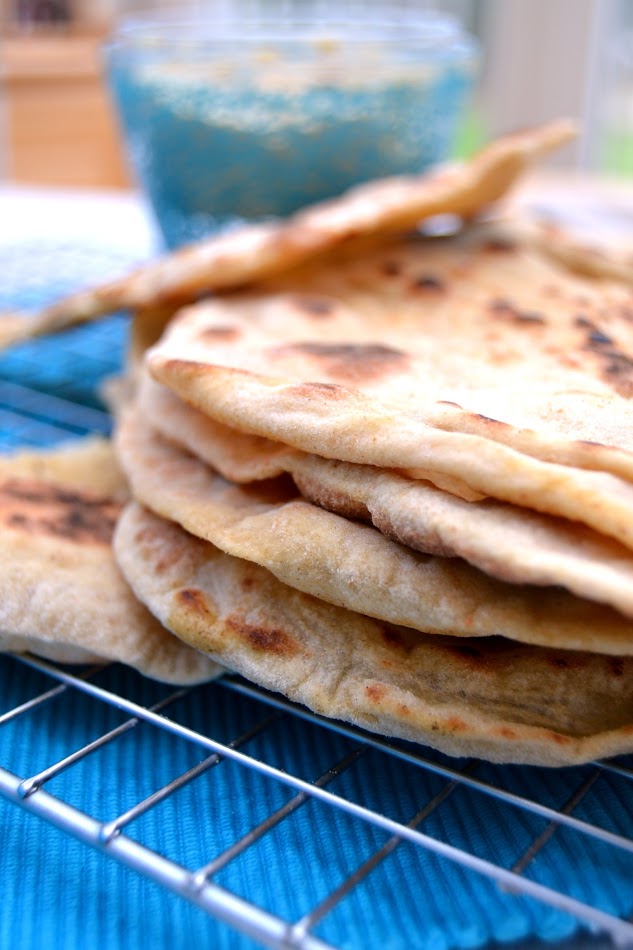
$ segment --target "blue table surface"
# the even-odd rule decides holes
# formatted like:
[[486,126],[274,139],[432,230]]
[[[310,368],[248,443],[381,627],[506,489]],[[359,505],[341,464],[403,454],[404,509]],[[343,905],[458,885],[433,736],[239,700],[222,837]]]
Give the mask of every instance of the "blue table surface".
[[[40,948],[251,947],[253,943],[180,898],[5,801],[0,801],[2,908],[0,912],[0,949]],[[314,931],[322,939],[342,947],[441,950],[536,940],[579,942],[584,929],[568,914],[503,891],[475,874],[403,842]],[[127,318],[118,314],[100,323],[22,345],[0,356],[0,449],[9,450],[23,444],[52,444],[61,436],[107,426],[98,395],[98,382],[119,368],[125,344]],[[388,839],[384,833],[314,802],[296,812],[283,831],[272,832],[221,871],[217,883],[286,919],[297,920]],[[129,834],[188,867],[200,866],[289,798],[290,792],[230,763],[225,763],[134,823]],[[50,792],[99,818],[113,817],[201,759],[201,749],[145,725],[134,731],[134,741],[119,740],[53,780]],[[621,917],[633,914],[633,854],[560,827],[525,870],[525,876]],[[0,308],[33,307],[96,278],[98,270],[124,269],[134,261],[128,251],[99,242],[97,226],[94,246],[25,240],[18,246],[0,245],[4,278],[0,291]],[[0,764],[20,776],[32,774],[120,722],[121,713],[71,690],[45,707],[0,728]],[[423,831],[509,869],[548,824],[543,819],[459,787],[425,821]],[[383,813],[407,821],[446,785],[443,778],[372,750],[335,782],[334,790]],[[290,716],[252,742],[253,755],[311,780],[352,747],[350,739]],[[194,689],[172,715],[202,732],[212,729],[228,741],[264,714],[262,704],[211,684]],[[579,785],[596,770],[594,766],[560,770],[481,765],[476,768],[477,777],[555,808],[562,808]],[[633,835],[633,787],[627,778],[602,771],[573,814],[629,838]],[[51,686],[53,681],[11,656],[0,658],[0,714]],[[166,694],[166,688],[118,666],[99,672],[96,682],[148,706]],[[33,392],[41,395],[22,412]]]

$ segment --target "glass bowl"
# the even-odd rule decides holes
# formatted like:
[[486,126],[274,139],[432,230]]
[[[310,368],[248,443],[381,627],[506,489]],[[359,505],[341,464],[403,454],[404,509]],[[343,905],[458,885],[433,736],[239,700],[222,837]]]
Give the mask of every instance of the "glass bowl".
[[338,194],[351,185],[374,178],[417,171],[446,158],[477,69],[477,46],[453,18],[391,3],[387,6],[292,4],[261,0],[260,4],[233,3],[200,19],[184,19],[176,13],[125,19],[104,49],[107,75],[120,120],[133,173],[148,198],[167,246],[172,248],[241,221],[284,216],[309,203]]

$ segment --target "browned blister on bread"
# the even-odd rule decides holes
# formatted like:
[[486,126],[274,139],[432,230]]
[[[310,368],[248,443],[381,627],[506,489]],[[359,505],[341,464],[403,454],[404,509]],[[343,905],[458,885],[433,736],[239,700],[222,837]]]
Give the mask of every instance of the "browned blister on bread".
[[134,596],[114,560],[111,538],[128,489],[107,440],[94,438],[46,451],[27,452],[0,458],[0,650],[15,652],[29,651],[62,662],[123,662],[154,678],[176,683],[197,682],[214,677],[221,671],[215,663],[173,637]]

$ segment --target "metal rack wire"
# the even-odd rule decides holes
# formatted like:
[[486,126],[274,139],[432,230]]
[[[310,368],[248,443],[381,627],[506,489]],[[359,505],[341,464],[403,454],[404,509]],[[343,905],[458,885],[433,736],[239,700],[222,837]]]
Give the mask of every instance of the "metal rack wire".
[[[29,656],[0,658],[0,669],[17,681],[25,670],[39,673],[38,688],[0,711],[0,733],[44,711],[52,727],[65,715],[59,701],[70,693],[86,704],[115,710],[120,720],[97,735],[87,736],[59,757],[26,772],[11,761],[0,762],[0,796],[201,908],[219,923],[263,946],[309,950],[334,946],[341,929],[332,923],[348,901],[361,900],[370,882],[379,889],[399,874],[392,861],[405,848],[419,876],[396,881],[402,891],[452,887],[442,869],[447,865],[461,869],[458,881],[475,880],[479,894],[502,895],[501,912],[511,915],[514,904],[527,904],[535,920],[543,907],[574,923],[567,926],[567,934],[601,934],[609,944],[633,945],[633,888],[625,886],[618,909],[583,888],[583,874],[611,875],[619,892],[633,868],[633,821],[627,821],[633,799],[633,764],[623,759],[565,771],[563,799],[551,800],[548,770],[506,768],[449,759],[424,748],[386,740],[323,718],[232,675],[198,688],[159,691],[150,702],[140,701],[115,674],[105,682],[103,669],[72,670]],[[222,875],[236,862],[272,837],[275,852],[284,854],[295,816],[318,805],[321,829],[344,821],[346,849],[345,871],[306,889],[306,899],[300,913],[263,905],[228,886]],[[270,806],[252,820],[248,807],[239,831],[214,844],[203,859],[165,854],[143,838],[143,818],[191,788],[205,786],[221,818],[222,796],[213,793],[214,776],[229,768],[256,776],[259,784],[276,788]],[[107,748],[135,738],[145,726],[193,750],[193,763],[165,781],[159,770],[148,778],[150,791],[123,795],[116,815],[104,818],[84,810],[57,790],[60,776],[86,766]],[[108,431],[107,414],[7,381],[0,383],[0,414],[4,434],[13,433],[15,443],[44,440],[85,431]],[[562,838],[578,874],[578,888],[557,881],[545,856]],[[281,749],[300,748],[313,752],[310,769],[288,767],[288,758],[266,754],[266,737],[275,732]],[[492,834],[464,846],[464,836],[455,830],[463,813],[496,823]],[[188,704],[203,701],[207,709],[223,707],[227,717],[223,729],[201,728],[188,713]],[[388,774],[403,791],[401,809],[381,808],[378,784]],[[373,947],[372,931],[359,925],[343,941],[350,947]],[[397,920],[388,923],[392,946],[414,946],[405,932],[398,943]],[[624,818],[612,817],[612,797],[623,803]],[[309,877],[314,857],[307,848],[302,873]],[[468,945],[453,936],[445,946]],[[240,799],[225,806],[240,813]],[[473,893],[462,882],[464,902]],[[246,725],[243,720],[244,703],[251,710]]]

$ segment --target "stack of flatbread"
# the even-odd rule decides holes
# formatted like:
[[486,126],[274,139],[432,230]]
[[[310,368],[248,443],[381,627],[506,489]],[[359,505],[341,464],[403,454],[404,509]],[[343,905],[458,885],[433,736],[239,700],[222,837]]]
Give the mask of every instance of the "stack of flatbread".
[[499,140],[467,164],[420,177],[373,183],[279,223],[256,226],[186,249],[113,285],[86,291],[32,318],[6,321],[5,340],[88,319],[119,305],[134,310],[129,380],[117,403],[116,451],[134,499],[119,516],[113,541],[116,560],[136,596],[165,627],[201,654],[321,713],[382,733],[496,761],[568,764],[633,750],[633,419],[633,296],[629,281],[596,262],[591,275],[572,270],[574,259],[514,221],[482,217],[535,157],[569,138],[569,125],[561,123]]

